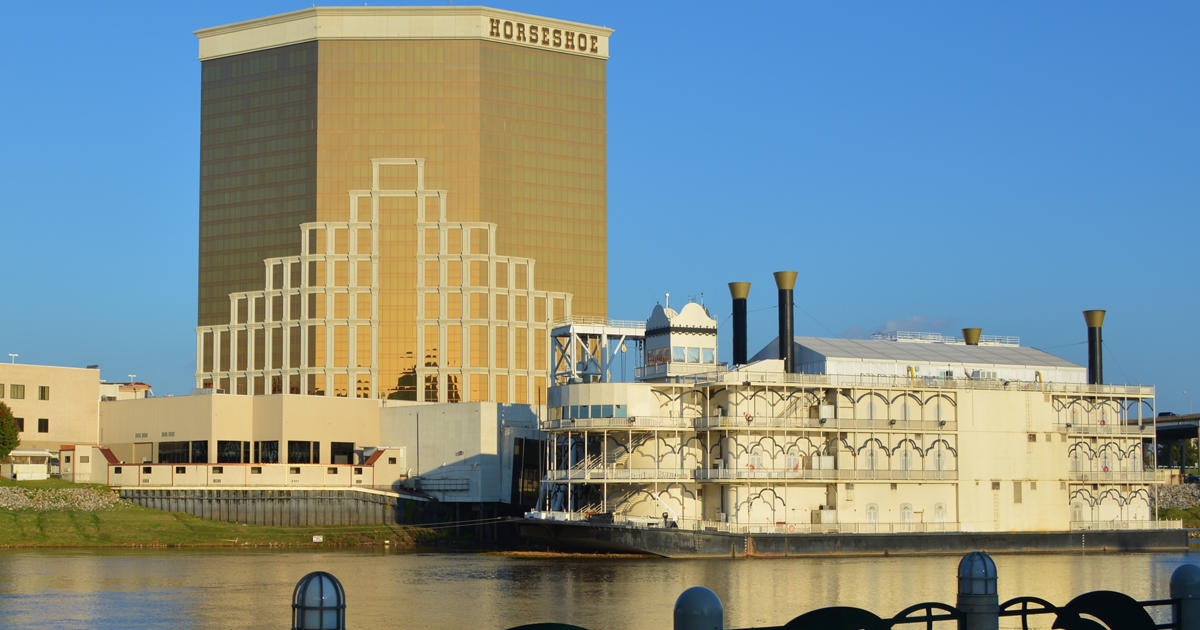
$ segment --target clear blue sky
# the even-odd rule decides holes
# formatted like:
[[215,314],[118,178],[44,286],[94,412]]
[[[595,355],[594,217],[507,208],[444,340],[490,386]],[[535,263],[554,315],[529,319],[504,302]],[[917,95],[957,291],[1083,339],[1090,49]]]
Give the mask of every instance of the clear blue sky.
[[[773,270],[797,269],[797,335],[842,336],[896,328],[952,333],[976,325],[1086,364],[1082,308],[1105,308],[1106,381],[1158,385],[1160,410],[1185,411],[1200,388],[1196,264],[1193,259],[1200,201],[1200,4],[1095,2],[581,3],[514,1],[497,7],[614,27],[608,66],[610,315],[640,320],[669,289],[674,303],[699,294],[726,327],[730,308],[726,282],[751,280],[751,352],[775,337]],[[131,372],[163,394],[188,392],[194,372],[200,68],[193,30],[308,7],[296,2],[210,0],[203,2],[15,3],[5,7],[9,28],[0,40],[4,271],[0,356],[17,351],[20,362],[69,365],[99,364],[105,379],[122,380]]]

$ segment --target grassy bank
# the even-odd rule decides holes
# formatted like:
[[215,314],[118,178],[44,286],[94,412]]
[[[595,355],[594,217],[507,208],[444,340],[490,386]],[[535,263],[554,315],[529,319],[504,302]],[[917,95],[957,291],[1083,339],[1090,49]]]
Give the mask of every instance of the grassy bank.
[[1194,506],[1189,508],[1160,508],[1158,511],[1159,519],[1168,520],[1182,520],[1184,528],[1200,528],[1200,506]]
[[[104,509],[0,509],[0,548],[105,547],[231,547],[242,546],[315,548],[335,546],[409,549],[434,540],[437,534],[429,530],[385,525],[333,526],[325,527],[278,527],[247,525],[205,520],[185,514],[165,512],[141,507],[120,499]],[[50,480],[33,482],[0,480],[0,487],[15,488],[37,498],[47,491],[58,492],[70,490],[82,497],[95,493],[111,493],[106,487]],[[313,535],[323,535],[323,543],[312,543]]]

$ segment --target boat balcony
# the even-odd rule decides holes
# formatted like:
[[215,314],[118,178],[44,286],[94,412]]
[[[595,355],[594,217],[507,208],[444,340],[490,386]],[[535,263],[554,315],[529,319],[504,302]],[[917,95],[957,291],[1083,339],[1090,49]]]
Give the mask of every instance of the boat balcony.
[[958,479],[957,470],[901,470],[879,469],[749,469],[709,468],[695,470],[695,480],[703,482],[758,480],[874,481],[954,481]]
[[689,417],[645,416],[631,416],[627,417],[589,418],[559,419],[541,420],[541,430],[546,431],[603,430],[651,430],[655,429],[694,430],[696,418]]
[[1099,483],[1104,482],[1123,482],[1152,483],[1157,480],[1156,472],[1148,470],[1144,471],[1102,470],[1098,471],[1094,470],[1082,471],[1074,470],[1069,472],[1069,480],[1075,482]]
[[929,433],[940,432],[953,432],[957,430],[957,422],[942,420],[880,419],[834,418],[782,417],[758,416],[744,414],[740,416],[708,416],[697,418],[695,423],[697,430],[749,430],[760,431],[766,428],[830,430],[890,430]]
[[574,468],[566,470],[548,470],[543,480],[554,482],[641,481],[682,482],[694,481],[695,468],[678,469],[672,468],[626,468],[597,466],[590,468]]

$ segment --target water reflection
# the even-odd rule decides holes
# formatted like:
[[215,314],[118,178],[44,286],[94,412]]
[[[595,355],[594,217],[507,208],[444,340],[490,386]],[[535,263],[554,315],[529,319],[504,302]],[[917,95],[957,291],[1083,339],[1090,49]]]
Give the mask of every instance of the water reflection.
[[[687,586],[704,585],[714,590],[725,604],[727,627],[778,625],[809,609],[838,604],[862,607],[888,617],[908,605],[929,600],[954,603],[956,557],[741,560],[576,559],[521,559],[463,554],[281,553],[257,551],[41,552],[0,552],[0,627],[117,628],[146,627],[233,628],[288,627],[291,590],[302,575],[318,569],[331,572],[342,580],[348,597],[347,620],[351,629],[375,626],[413,628],[461,627],[500,628],[538,621],[561,621],[593,628],[670,628],[673,601]],[[1123,591],[1138,599],[1166,598],[1171,571],[1185,561],[1200,563],[1200,559],[1174,554],[996,555],[1001,600],[1018,595],[1037,595],[1061,605],[1078,593],[1103,588]]]

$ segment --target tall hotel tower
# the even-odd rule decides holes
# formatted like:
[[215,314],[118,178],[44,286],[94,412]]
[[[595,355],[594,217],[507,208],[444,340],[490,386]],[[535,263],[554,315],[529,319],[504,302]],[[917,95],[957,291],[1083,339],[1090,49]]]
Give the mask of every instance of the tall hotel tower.
[[557,320],[606,317],[606,65],[610,29],[479,7],[321,7],[197,31],[202,71],[198,308],[196,386],[240,394],[298,393],[412,400],[538,403],[545,388],[549,324]]

